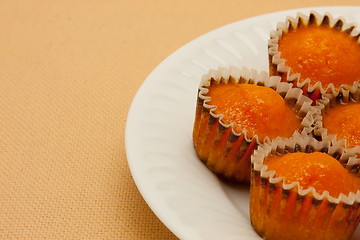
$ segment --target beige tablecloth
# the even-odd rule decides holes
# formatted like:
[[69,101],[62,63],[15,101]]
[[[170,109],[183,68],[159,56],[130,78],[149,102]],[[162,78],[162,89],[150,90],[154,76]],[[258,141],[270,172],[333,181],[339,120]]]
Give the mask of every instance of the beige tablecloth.
[[190,0],[173,1],[159,0],[150,1],[80,0],[49,1],[45,0],[23,1],[2,0],[0,4],[0,239],[177,239],[174,235],[158,220],[141,197],[132,179],[126,159],[124,143],[124,130],[128,110],[135,93],[151,70],[176,49],[193,39],[222,25],[260,14],[301,7],[328,5],[355,5],[360,3],[356,0],[287,1],[227,0],[222,1]]

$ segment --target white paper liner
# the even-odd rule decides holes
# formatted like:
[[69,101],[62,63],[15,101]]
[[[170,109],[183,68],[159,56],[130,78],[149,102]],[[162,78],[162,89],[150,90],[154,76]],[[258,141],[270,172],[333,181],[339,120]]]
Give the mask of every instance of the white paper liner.
[[285,22],[281,22],[277,24],[277,30],[270,32],[270,39],[268,42],[268,46],[270,65],[271,69],[275,64],[277,72],[286,74],[286,81],[291,82],[295,82],[297,87],[301,88],[307,85],[307,92],[310,93],[319,88],[321,95],[328,93],[336,94],[343,88],[348,90],[352,88],[360,85],[357,81],[354,81],[352,85],[343,84],[336,88],[331,82],[327,87],[323,87],[321,82],[316,82],[311,84],[311,80],[309,78],[301,79],[300,73],[291,73],[291,67],[287,66],[285,59],[281,58],[281,54],[278,49],[278,39],[282,37],[283,32],[287,33],[291,27],[295,29],[301,26],[306,26],[310,23],[314,23],[318,25],[327,25],[331,28],[334,28],[346,32],[351,36],[357,38],[357,42],[360,43],[360,33],[357,27],[354,23],[347,23],[343,17],[335,18],[329,13],[322,15],[315,11],[311,11],[309,16],[299,12],[295,18],[288,16]]
[[[302,94],[302,90],[297,88],[292,88],[292,84],[281,82],[281,78],[276,76],[269,77],[267,72],[264,71],[260,72],[246,68],[239,68],[231,65],[229,68],[220,68],[217,70],[210,70],[208,74],[203,75],[199,89],[198,97],[203,101],[203,107],[210,110],[210,115],[216,119],[219,119],[219,123],[225,128],[232,128],[232,133],[236,136],[243,134],[247,142],[251,142],[255,138],[258,145],[262,143],[256,134],[252,137],[247,137],[247,131],[237,132],[236,133],[233,127],[234,123],[226,124],[222,121],[223,114],[215,114],[216,106],[208,104],[211,99],[207,94],[209,90],[208,88],[211,84],[211,81],[222,82],[226,82],[232,81],[236,83],[242,82],[248,84],[262,85],[273,89],[281,95],[286,100],[291,100],[296,99],[294,106],[302,120],[301,123],[302,133],[309,134],[313,131],[314,115],[316,110],[312,105],[312,100]],[[271,140],[267,135],[262,142],[268,142]]]
[[360,164],[360,159],[356,158],[356,155],[346,150],[347,149],[340,145],[335,145],[328,141],[318,141],[312,137],[304,134],[294,134],[293,138],[285,139],[277,138],[271,142],[260,145],[258,149],[254,151],[254,153],[251,158],[251,162],[254,170],[260,172],[261,179],[262,178],[268,179],[271,184],[281,183],[284,190],[289,190],[297,187],[299,196],[305,196],[310,193],[314,196],[315,199],[320,200],[327,199],[329,202],[337,204],[341,202],[351,206],[355,202],[360,203],[360,190],[355,191],[357,193],[351,192],[347,195],[341,194],[336,198],[330,196],[328,191],[324,191],[322,194],[318,194],[314,188],[303,189],[298,182],[293,182],[289,184],[284,183],[284,177],[274,177],[276,171],[267,171],[267,167],[264,163],[264,158],[277,152],[281,152],[285,150],[285,148],[289,150],[289,152],[293,152],[295,148],[300,152],[306,152],[306,148],[310,147],[315,151],[322,152],[326,149],[326,153],[330,155],[336,154],[339,158],[339,162],[345,162],[347,169]]

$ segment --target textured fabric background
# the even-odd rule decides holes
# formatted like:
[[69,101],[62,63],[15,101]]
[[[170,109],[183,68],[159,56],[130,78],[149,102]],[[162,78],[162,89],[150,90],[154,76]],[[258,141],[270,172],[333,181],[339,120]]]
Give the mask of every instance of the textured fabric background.
[[170,1],[162,0],[146,1],[84,0],[72,1],[68,0],[56,1],[41,0],[25,1],[1,0],[0,5],[0,239],[177,239],[158,219],[145,204],[133,181],[127,163],[124,145],[124,131],[127,113],[133,97],[146,76],[167,56],[182,45],[204,33],[226,24],[256,15],[293,8],[326,5],[357,5],[358,0],[273,1],[241,0],[192,0]]

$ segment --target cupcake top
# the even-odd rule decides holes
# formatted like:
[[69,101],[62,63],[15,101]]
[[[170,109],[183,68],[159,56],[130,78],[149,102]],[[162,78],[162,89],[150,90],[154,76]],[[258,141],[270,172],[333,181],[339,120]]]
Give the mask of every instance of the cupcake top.
[[232,134],[236,136],[244,135],[244,139],[248,142],[255,140],[258,144],[268,141],[279,136],[284,137],[289,137],[295,132],[303,132],[307,134],[313,131],[314,115],[315,108],[311,106],[312,100],[302,94],[302,90],[297,88],[292,88],[291,84],[285,82],[281,82],[281,78],[274,76],[270,78],[266,72],[259,72],[245,68],[239,68],[232,66],[228,68],[220,68],[217,70],[210,70],[208,74],[203,75],[199,88],[198,97],[198,103],[202,108],[203,113],[209,111],[211,121],[219,121],[219,127],[226,129],[230,129]]
[[360,117],[359,113],[360,109],[360,85],[356,84],[348,90],[342,88],[337,95],[329,94],[323,96],[317,103],[315,107],[316,111],[314,113],[314,134],[318,139],[327,140],[344,146],[351,149],[355,152],[360,152]]
[[331,135],[332,134],[336,134],[338,139],[342,139],[346,140],[346,145],[351,148],[356,146],[360,146],[360,103],[356,101],[355,103],[339,104],[332,108],[327,112],[323,116],[323,127],[327,129],[327,133]]
[[355,81],[360,79],[360,50],[360,46],[355,38],[350,35],[346,32],[327,26],[313,24],[313,25],[299,27],[295,29],[292,29],[282,35],[278,42],[280,54],[281,58],[285,59],[288,66],[292,68],[292,73],[300,73],[301,79],[309,78],[311,86],[316,82],[321,82],[325,89],[330,83],[334,84],[335,88],[339,88],[343,84],[351,85]]
[[288,105],[280,95],[276,91],[271,88],[250,84],[240,84],[230,83],[226,84],[222,83],[211,85],[209,88],[208,96],[212,98],[208,103],[216,106],[215,114],[223,114],[222,122],[226,124],[234,123],[234,131],[239,132],[246,128],[248,138],[257,134],[260,141],[263,141],[266,136],[268,136],[272,139],[278,136],[285,137],[290,137],[299,127],[301,122],[294,109]]
[[306,189],[313,187],[318,194],[321,194],[327,190],[332,197],[337,198],[340,193],[347,195],[351,192],[355,192],[359,189],[360,183],[358,178],[351,174],[334,158],[326,153],[318,152],[309,153],[298,152],[294,153],[290,153],[283,155],[276,155],[265,158],[264,164],[268,166],[268,171],[275,171],[275,177],[284,177],[284,182],[288,184],[297,181],[302,189]]
[[330,141],[318,141],[314,138],[308,135],[302,134],[296,134],[288,139],[276,139],[260,146],[254,153],[251,158],[254,174],[259,173],[261,178],[276,186],[280,186],[287,191],[296,191],[301,197],[310,194],[317,200],[327,199],[329,202],[336,203],[342,202],[350,205],[355,202],[360,202],[360,159],[353,153],[346,148]]
[[283,81],[292,82],[295,86],[303,89],[307,95],[311,97],[314,101],[320,98],[319,96],[329,93],[338,93],[339,89],[344,88],[348,89],[360,80],[360,69],[357,67],[360,63],[360,37],[354,24],[348,24],[341,18],[334,19],[330,14],[322,15],[312,11],[309,15],[298,13],[296,18],[287,17],[286,22],[279,22],[277,26],[277,30],[270,33],[271,37],[268,43],[270,64],[270,74],[281,76]]

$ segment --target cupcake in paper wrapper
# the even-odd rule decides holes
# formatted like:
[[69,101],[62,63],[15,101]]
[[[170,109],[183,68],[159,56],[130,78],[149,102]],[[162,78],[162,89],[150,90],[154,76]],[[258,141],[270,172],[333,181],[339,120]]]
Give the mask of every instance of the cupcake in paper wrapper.
[[347,24],[343,18],[335,18],[329,13],[322,15],[312,11],[308,16],[300,13],[294,18],[288,17],[285,22],[278,23],[277,30],[271,32],[268,44],[269,60],[269,67],[270,75],[281,76],[282,80],[293,83],[295,87],[299,87],[303,90],[305,95],[309,96],[315,103],[325,93],[337,94],[341,88],[349,89],[356,82],[360,79],[360,48],[359,41],[360,35],[354,24]]
[[[255,151],[251,159],[252,165],[250,195],[250,216],[252,225],[254,229],[259,235],[265,239],[273,240],[314,239],[350,239],[356,229],[360,219],[360,192],[357,187],[350,188],[355,190],[345,194],[341,193],[337,196],[332,197],[326,189],[320,194],[314,187],[304,188],[300,185],[299,181],[287,182],[286,177],[278,176],[276,170],[267,170],[270,165],[266,165],[266,159],[270,156],[286,156],[287,154],[302,153],[326,154],[326,157],[332,156],[336,166],[340,169],[357,184],[359,183],[359,160],[355,156],[348,152],[341,146],[337,146],[328,141],[318,141],[309,136],[297,134],[289,139],[277,139],[269,143],[264,144]],[[283,168],[283,171],[292,171],[292,168],[286,165],[286,163],[280,163],[280,169]],[[335,174],[334,168],[328,168],[330,172],[327,176]],[[338,179],[334,178],[326,181],[340,181],[343,179]],[[304,162],[304,157],[299,160]]]
[[322,97],[317,103],[315,107],[316,109],[314,116],[315,123],[314,124],[314,135],[317,139],[330,141],[335,144],[342,145],[350,149],[352,152],[360,154],[360,114],[359,116],[360,108],[360,84],[356,84],[348,89],[341,89],[338,94],[328,94]]
[[[291,109],[293,116],[298,120],[298,125],[291,131],[290,136],[295,132],[302,132],[306,134],[312,132],[313,116],[315,110],[311,105],[311,100],[302,94],[301,90],[296,88],[292,88],[291,84],[280,82],[280,77],[270,77],[264,72],[258,72],[244,68],[229,67],[211,71],[203,77],[199,88],[193,132],[193,141],[196,152],[200,160],[212,171],[219,176],[225,179],[237,182],[249,182],[250,176],[250,158],[254,150],[258,145],[269,141],[277,136],[287,125],[290,121],[287,117],[282,118],[281,111],[278,115],[274,109],[280,109],[279,105]],[[222,107],[226,104],[212,104],[218,97],[221,101],[229,95],[235,94],[237,90],[233,90],[215,95],[215,88],[222,91],[228,87],[251,88],[247,93],[245,90],[244,96],[236,96],[233,103],[231,102],[233,108],[231,112],[227,112]],[[276,98],[280,98],[283,104],[272,104],[272,102],[267,102],[267,96],[260,91],[260,96],[255,97],[250,94],[257,92],[259,87],[266,94],[272,95]],[[266,130],[271,129],[273,137],[266,135],[264,131],[253,132],[249,130],[250,128],[242,126],[246,123],[250,126],[256,123]],[[267,113],[272,114],[277,114],[278,121],[271,121],[272,118],[267,119]],[[233,122],[226,117],[230,116],[235,117],[245,117],[241,120],[235,119]],[[249,109],[245,111],[239,112],[237,108],[244,108],[245,106]],[[257,104],[258,100],[262,103]],[[209,95],[213,93],[212,97]]]

